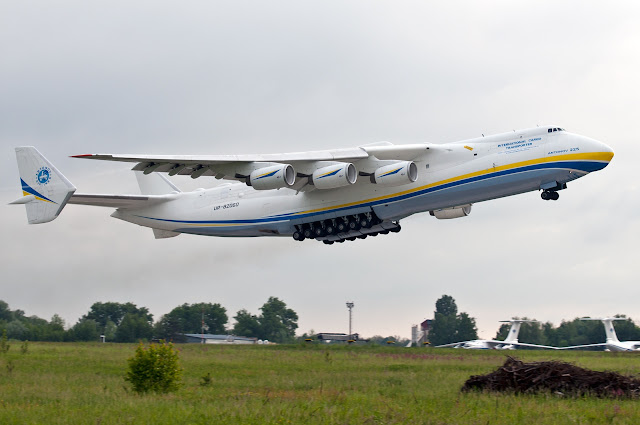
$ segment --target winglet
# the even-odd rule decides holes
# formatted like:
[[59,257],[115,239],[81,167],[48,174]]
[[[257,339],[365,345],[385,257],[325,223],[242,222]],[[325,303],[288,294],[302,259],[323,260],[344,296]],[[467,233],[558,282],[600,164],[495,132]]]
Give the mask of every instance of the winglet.
[[26,206],[28,222],[32,224],[43,223],[51,221],[57,217],[73,194],[76,189],[56,167],[52,164],[34,147],[16,147],[16,155],[23,194],[23,198],[14,201],[10,204],[22,204]]

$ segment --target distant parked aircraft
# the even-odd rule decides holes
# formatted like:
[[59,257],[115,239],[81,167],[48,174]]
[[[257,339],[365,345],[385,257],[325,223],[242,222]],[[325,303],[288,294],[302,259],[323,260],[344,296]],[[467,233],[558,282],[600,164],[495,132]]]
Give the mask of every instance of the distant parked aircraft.
[[[539,190],[543,200],[556,200],[569,182],[606,167],[615,153],[604,143],[566,131],[560,127],[539,127],[444,144],[425,143],[406,145],[395,145],[385,142],[346,149],[337,149],[309,152],[251,155],[140,155],[94,154],[75,156],[87,159],[128,162],[138,174],[141,195],[121,194],[79,194],[72,183],[33,147],[17,147],[16,151],[23,196],[12,203],[25,205],[29,223],[46,223],[56,218],[67,203],[115,208],[112,217],[153,229],[156,238],[169,238],[183,233],[213,236],[251,237],[264,236],[289,236],[298,241],[312,239],[332,244],[400,231],[400,220],[413,214],[427,211],[438,219],[450,219],[468,216],[474,203]],[[160,173],[208,179],[223,179],[235,181],[211,189],[182,192]]]
[[472,340],[436,346],[436,348],[448,348],[481,349],[495,349],[512,350],[520,347],[527,348],[556,349],[556,347],[542,345],[523,343],[518,342],[518,336],[522,322],[537,322],[533,320],[520,320],[512,319],[514,320],[500,321],[502,323],[511,323],[511,327],[507,336],[504,341],[490,340]]
[[585,318],[581,318],[581,320],[601,320],[605,328],[606,338],[606,342],[604,343],[580,345],[558,348],[563,350],[570,349],[595,348],[605,348],[605,351],[640,351],[640,341],[619,341],[613,325],[613,321],[618,320],[628,320],[625,318]]

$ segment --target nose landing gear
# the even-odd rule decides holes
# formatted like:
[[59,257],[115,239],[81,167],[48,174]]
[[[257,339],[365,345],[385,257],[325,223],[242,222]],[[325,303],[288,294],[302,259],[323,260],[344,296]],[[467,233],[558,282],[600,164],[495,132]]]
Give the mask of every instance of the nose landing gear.
[[541,194],[541,198],[544,200],[554,200],[554,201],[559,199],[559,195],[558,192],[549,190],[544,190]]

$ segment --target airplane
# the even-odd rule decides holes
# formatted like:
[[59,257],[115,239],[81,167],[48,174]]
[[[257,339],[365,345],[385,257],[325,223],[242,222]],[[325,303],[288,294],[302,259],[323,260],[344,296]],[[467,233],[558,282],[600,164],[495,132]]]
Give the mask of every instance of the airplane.
[[521,347],[526,348],[557,349],[554,347],[534,344],[520,343],[518,340],[519,331],[522,323],[529,322],[538,322],[534,320],[526,320],[512,319],[514,320],[500,321],[502,323],[510,323],[511,325],[509,332],[504,341],[490,340],[476,340],[464,341],[436,346],[433,348],[452,348],[475,349],[490,349],[513,350]]
[[[187,234],[236,237],[287,236],[299,241],[315,239],[330,244],[401,231],[400,220],[413,214],[427,211],[438,219],[451,219],[469,216],[473,203],[539,190],[543,200],[557,200],[569,182],[606,167],[614,156],[612,149],[604,143],[566,131],[559,127],[538,127],[444,144],[427,143],[400,145],[383,142],[352,148],[310,152],[252,155],[141,155],[99,154],[77,155],[72,158],[132,162],[142,195],[89,194],[77,193],[74,185],[34,147],[16,147],[16,153],[23,196],[11,204],[25,204],[29,224],[49,222],[58,216],[67,203],[115,208],[112,217],[152,229],[156,239]],[[161,173],[235,181],[212,188],[182,192]]]
[[619,341],[613,325],[613,321],[618,320],[628,320],[625,318],[587,318],[581,318],[581,320],[593,320],[602,321],[605,329],[606,337],[606,342],[604,343],[580,345],[560,348],[561,350],[589,348],[604,348],[605,351],[614,351],[618,352],[625,351],[640,351],[640,341]]

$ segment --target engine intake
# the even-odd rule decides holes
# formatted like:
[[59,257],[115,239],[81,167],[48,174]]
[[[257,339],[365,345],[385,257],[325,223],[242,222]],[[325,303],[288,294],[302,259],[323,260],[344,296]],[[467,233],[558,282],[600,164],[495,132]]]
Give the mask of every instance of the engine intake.
[[398,186],[415,182],[418,176],[418,172],[416,164],[412,161],[405,161],[378,168],[371,176],[371,183],[387,186]]
[[466,205],[443,209],[430,211],[430,215],[434,216],[438,219],[451,219],[463,217],[468,216],[470,213],[472,205],[468,204]]
[[331,189],[351,185],[355,183],[357,179],[357,171],[354,165],[350,163],[342,163],[324,167],[316,170],[311,177],[311,181],[317,189]]
[[271,166],[258,169],[252,172],[247,180],[247,184],[257,190],[269,190],[292,186],[295,182],[295,172],[293,168],[290,164],[281,164],[279,165]]

